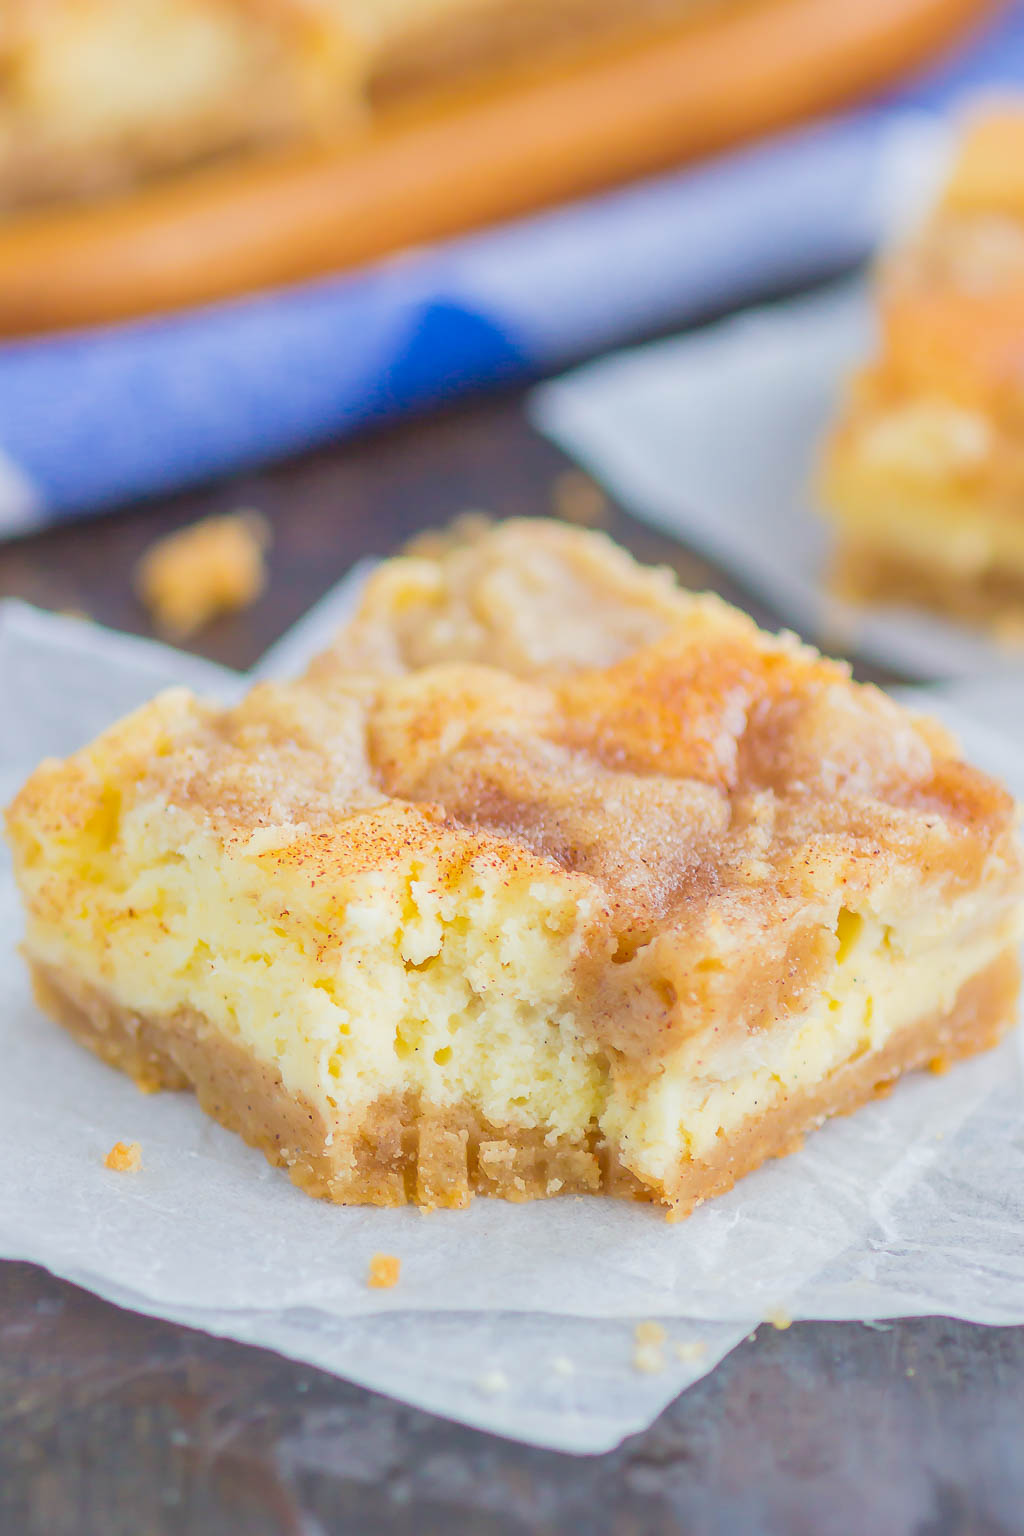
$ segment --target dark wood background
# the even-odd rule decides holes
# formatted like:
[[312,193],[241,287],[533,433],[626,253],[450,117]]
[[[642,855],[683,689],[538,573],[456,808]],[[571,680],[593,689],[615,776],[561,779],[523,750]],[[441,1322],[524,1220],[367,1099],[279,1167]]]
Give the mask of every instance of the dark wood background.
[[[1024,1329],[984,1329],[938,1319],[899,1322],[882,1331],[857,1325],[800,1324],[782,1333],[768,1325],[668,1409],[651,1429],[603,1458],[572,1458],[536,1451],[450,1424],[275,1356],[121,1311],[26,1264],[0,1265],[0,1536],[337,1536],[511,1536],[515,1533],[724,1536],[1020,1536],[1024,1531]],[[256,506],[273,524],[272,578],[266,596],[248,612],[219,621],[198,637],[195,649],[230,666],[246,667],[362,554],[391,552],[410,534],[471,508],[506,515],[550,512],[566,461],[526,427],[518,399],[506,395],[225,484],[0,547],[0,591],[52,608],[79,610],[118,628],[150,632],[129,582],[134,561],[158,534],[214,510]],[[611,508],[609,529],[644,559],[671,561],[688,582],[744,597],[713,570]]]

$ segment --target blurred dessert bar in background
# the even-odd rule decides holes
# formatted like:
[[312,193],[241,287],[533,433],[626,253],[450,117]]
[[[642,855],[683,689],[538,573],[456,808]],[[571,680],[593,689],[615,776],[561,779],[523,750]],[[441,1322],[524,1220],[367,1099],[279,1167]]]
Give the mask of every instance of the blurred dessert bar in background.
[[849,9],[824,0],[509,0],[7,0],[0,10],[0,335],[28,334],[177,309],[351,268],[693,160],[874,92],[987,18],[996,0],[864,0]]
[[439,91],[539,57],[552,60],[598,41],[668,23],[720,4],[719,0],[503,0],[235,0],[7,0],[0,8],[0,204],[9,206],[69,195],[85,195],[234,149],[357,132],[378,107]]
[[877,277],[878,352],[852,379],[837,423],[826,446],[822,480],[823,502],[840,535],[834,579],[841,595],[856,601],[916,604],[1014,636],[1024,631],[1024,99],[992,104],[968,120],[942,193],[922,227],[883,258]]

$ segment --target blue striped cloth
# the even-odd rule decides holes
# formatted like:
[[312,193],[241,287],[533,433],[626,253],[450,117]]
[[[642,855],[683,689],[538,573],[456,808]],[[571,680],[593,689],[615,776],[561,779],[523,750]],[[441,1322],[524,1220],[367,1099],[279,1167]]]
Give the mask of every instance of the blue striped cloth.
[[348,435],[365,426],[450,400],[469,390],[547,373],[569,360],[784,281],[813,275],[863,255],[876,241],[886,213],[877,190],[894,123],[911,109],[939,111],[979,86],[1024,85],[1024,8],[1018,2],[953,58],[865,109],[792,132],[707,163],[332,278],[178,314],[0,346],[0,534],[8,534],[198,482]]

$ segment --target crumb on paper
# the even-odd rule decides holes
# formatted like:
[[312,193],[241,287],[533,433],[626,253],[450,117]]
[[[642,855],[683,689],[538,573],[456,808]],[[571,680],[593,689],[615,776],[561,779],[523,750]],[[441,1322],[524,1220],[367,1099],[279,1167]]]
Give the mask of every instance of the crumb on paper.
[[569,1357],[563,1355],[559,1355],[552,1358],[551,1363],[551,1367],[554,1374],[564,1377],[568,1377],[575,1374],[575,1366],[573,1362]]
[[250,606],[261,594],[266,584],[265,553],[270,541],[270,527],[262,516],[250,510],[211,516],[156,541],[144,553],[136,567],[134,581],[137,594],[150,613],[157,631],[173,639],[186,639],[218,615]]
[[632,1361],[635,1371],[646,1374],[654,1374],[663,1371],[665,1367],[663,1348],[666,1338],[665,1328],[655,1321],[644,1321],[637,1324],[634,1330],[634,1339],[635,1347]]
[[370,1260],[367,1281],[367,1285],[371,1288],[389,1289],[396,1285],[400,1277],[401,1261],[396,1255],[382,1253],[375,1253]]
[[785,1331],[791,1327],[793,1320],[791,1316],[780,1308],[766,1315],[764,1321],[772,1326],[778,1331]]
[[117,1141],[108,1152],[104,1161],[106,1167],[114,1171],[123,1172],[135,1172],[140,1170],[142,1165],[141,1145],[135,1141],[131,1142]]
[[499,1369],[492,1369],[483,1373],[477,1380],[477,1386],[480,1392],[487,1396],[497,1396],[507,1391],[509,1383],[505,1373]]
[[603,489],[586,473],[577,469],[569,469],[558,475],[551,486],[551,506],[555,516],[569,523],[590,528],[604,528],[609,520],[610,507],[608,498]]
[[665,1370],[665,1359],[662,1350],[656,1346],[639,1346],[634,1350],[632,1361],[634,1370],[642,1374],[657,1374]]
[[659,1346],[664,1343],[666,1336],[665,1328],[659,1323],[655,1321],[642,1321],[637,1324],[634,1330],[634,1339],[638,1346],[653,1345]]
[[690,1341],[681,1341],[675,1344],[675,1352],[678,1359],[684,1363],[694,1363],[702,1358],[706,1352],[706,1344],[704,1340],[697,1339]]
[[1024,615],[1019,611],[1012,611],[995,616],[991,625],[993,637],[1000,648],[1016,656],[1024,646]]

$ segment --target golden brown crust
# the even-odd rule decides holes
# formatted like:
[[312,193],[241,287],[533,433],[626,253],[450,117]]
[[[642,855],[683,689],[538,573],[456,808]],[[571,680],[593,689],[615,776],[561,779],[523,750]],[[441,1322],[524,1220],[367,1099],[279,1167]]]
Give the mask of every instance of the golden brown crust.
[[145,1020],[111,1002],[92,987],[30,959],[36,995],[40,1005],[82,1043],[147,1088],[193,1089],[205,1112],[264,1152],[270,1162],[287,1168],[293,1181],[308,1193],[340,1203],[364,1203],[388,1206],[414,1202],[426,1207],[464,1207],[473,1192],[520,1200],[558,1192],[597,1192],[603,1185],[595,1135],[578,1145],[561,1138],[549,1146],[544,1131],[512,1131],[487,1125],[470,1109],[438,1110],[391,1100],[372,1105],[355,1132],[335,1135],[329,1147],[330,1126],[312,1106],[286,1093],[276,1068],[264,1066],[193,1013],[184,1012],[168,1020]]
[[336,1202],[392,1206],[415,1202],[426,1208],[465,1206],[474,1193],[519,1201],[562,1194],[601,1193],[642,1200],[662,1199],[683,1216],[768,1160],[798,1149],[805,1135],[833,1115],[845,1113],[886,1092],[902,1073],[964,1057],[993,1046],[1015,1020],[1020,965],[1015,951],[1009,951],[964,984],[948,1014],[921,1019],[888,1040],[881,1049],[844,1064],[827,1079],[722,1137],[714,1160],[682,1163],[668,1186],[648,1187],[622,1168],[617,1151],[593,1129],[580,1141],[489,1125],[469,1107],[440,1108],[389,1100],[372,1105],[359,1129],[326,1145],[331,1129],[310,1107],[286,1094],[277,1071],[265,1068],[194,1015],[144,1020],[52,968],[31,964],[40,1005],[85,1045],[141,1081],[144,1087],[193,1088],[204,1111],[259,1149],[307,1193]]

